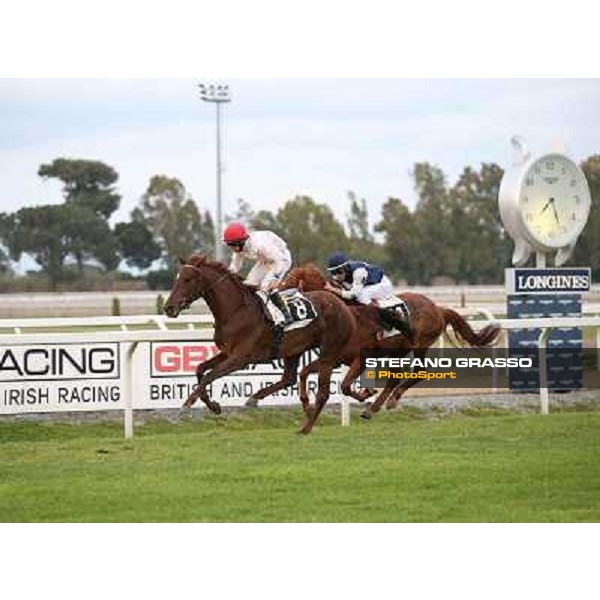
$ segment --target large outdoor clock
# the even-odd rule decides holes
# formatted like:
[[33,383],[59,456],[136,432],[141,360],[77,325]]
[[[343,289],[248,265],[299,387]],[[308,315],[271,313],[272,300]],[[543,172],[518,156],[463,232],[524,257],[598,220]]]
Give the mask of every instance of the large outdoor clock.
[[512,261],[515,266],[524,266],[532,253],[543,254],[556,251],[555,266],[563,265],[570,257],[589,216],[591,201],[588,184],[583,173],[576,163],[560,152],[553,152],[537,157],[531,156],[521,138],[513,138],[512,142],[517,154],[515,162],[504,174],[499,191],[499,207],[503,224],[515,243]]

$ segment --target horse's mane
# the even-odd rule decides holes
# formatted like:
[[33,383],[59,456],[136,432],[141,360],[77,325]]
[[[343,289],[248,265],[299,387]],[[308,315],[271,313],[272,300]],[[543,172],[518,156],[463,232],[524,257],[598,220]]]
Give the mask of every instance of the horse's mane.
[[321,271],[318,266],[313,263],[306,263],[306,264],[292,268],[290,272],[304,276],[308,276],[313,275],[318,277],[322,279],[326,279],[326,277]]
[[207,267],[227,277],[238,286],[241,292],[247,297],[256,300],[255,292],[257,287],[245,284],[243,278],[229,270],[227,266],[220,262],[209,260],[207,256],[199,254],[192,254],[185,263],[198,268]]

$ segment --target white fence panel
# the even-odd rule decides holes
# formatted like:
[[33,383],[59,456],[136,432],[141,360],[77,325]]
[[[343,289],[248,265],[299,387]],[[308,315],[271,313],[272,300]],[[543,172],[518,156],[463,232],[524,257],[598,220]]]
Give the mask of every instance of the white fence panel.
[[[157,329],[88,332],[84,333],[22,333],[0,334],[0,414],[98,410],[123,410],[125,417],[125,436],[133,436],[133,409],[178,408],[195,382],[194,369],[196,364],[209,358],[215,352],[212,329],[169,330],[170,319],[155,323]],[[280,378],[282,369],[277,365],[266,364],[251,367],[215,382],[212,393],[223,406],[241,406],[247,397],[262,387]],[[563,317],[559,318],[500,320],[495,321],[504,329],[540,329],[539,349],[541,354],[551,329],[565,327],[591,327],[600,331],[600,317]],[[540,371],[540,397],[542,413],[548,412],[548,390],[544,367]],[[262,402],[273,404],[290,404],[298,401],[292,389]],[[343,398],[339,388],[343,374],[340,368],[333,376],[331,403],[341,402]],[[120,318],[118,324],[124,328],[139,324],[136,318]],[[59,327],[55,319],[38,321],[38,326]],[[196,322],[206,322],[206,318],[188,317],[184,320],[191,326]],[[23,323],[12,323],[5,328],[0,321],[0,329],[11,328],[21,331]],[[87,319],[85,325],[94,326],[98,320]],[[345,418],[347,423],[347,405],[343,405]],[[477,321],[484,326],[487,321]],[[307,356],[305,362],[313,358]]]

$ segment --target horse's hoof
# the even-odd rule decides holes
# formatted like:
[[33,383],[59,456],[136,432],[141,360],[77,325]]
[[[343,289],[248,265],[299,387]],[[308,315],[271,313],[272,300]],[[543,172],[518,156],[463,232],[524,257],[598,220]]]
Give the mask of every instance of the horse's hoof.
[[185,404],[180,408],[179,413],[179,417],[181,418],[185,418],[191,416],[192,411],[190,406],[189,406]]
[[357,400],[362,403],[364,403],[372,395],[369,390],[362,390],[362,391],[358,393]]
[[250,396],[246,401],[245,406],[249,408],[256,408],[258,405],[259,400],[253,396]]
[[195,404],[197,400],[197,396],[191,395],[193,396],[188,397],[184,403],[182,407],[182,409],[191,409],[191,407]]
[[298,435],[307,435],[311,433],[312,427],[303,426],[298,432],[297,431]]
[[211,402],[209,406],[209,409],[215,414],[220,415],[222,411],[220,404],[217,402]]
[[392,410],[396,409],[398,404],[397,401],[391,401],[386,403],[386,410]]
[[360,418],[364,420],[371,420],[373,415],[369,412],[368,411],[364,411],[360,414]]

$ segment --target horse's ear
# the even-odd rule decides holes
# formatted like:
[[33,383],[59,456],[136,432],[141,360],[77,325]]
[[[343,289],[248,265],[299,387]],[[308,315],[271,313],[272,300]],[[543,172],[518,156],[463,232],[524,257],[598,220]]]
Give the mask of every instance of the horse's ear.
[[304,291],[304,280],[302,279],[300,279],[297,286],[299,291],[302,292]]
[[185,260],[180,256],[179,257],[179,263],[180,265],[184,265],[185,264]]

